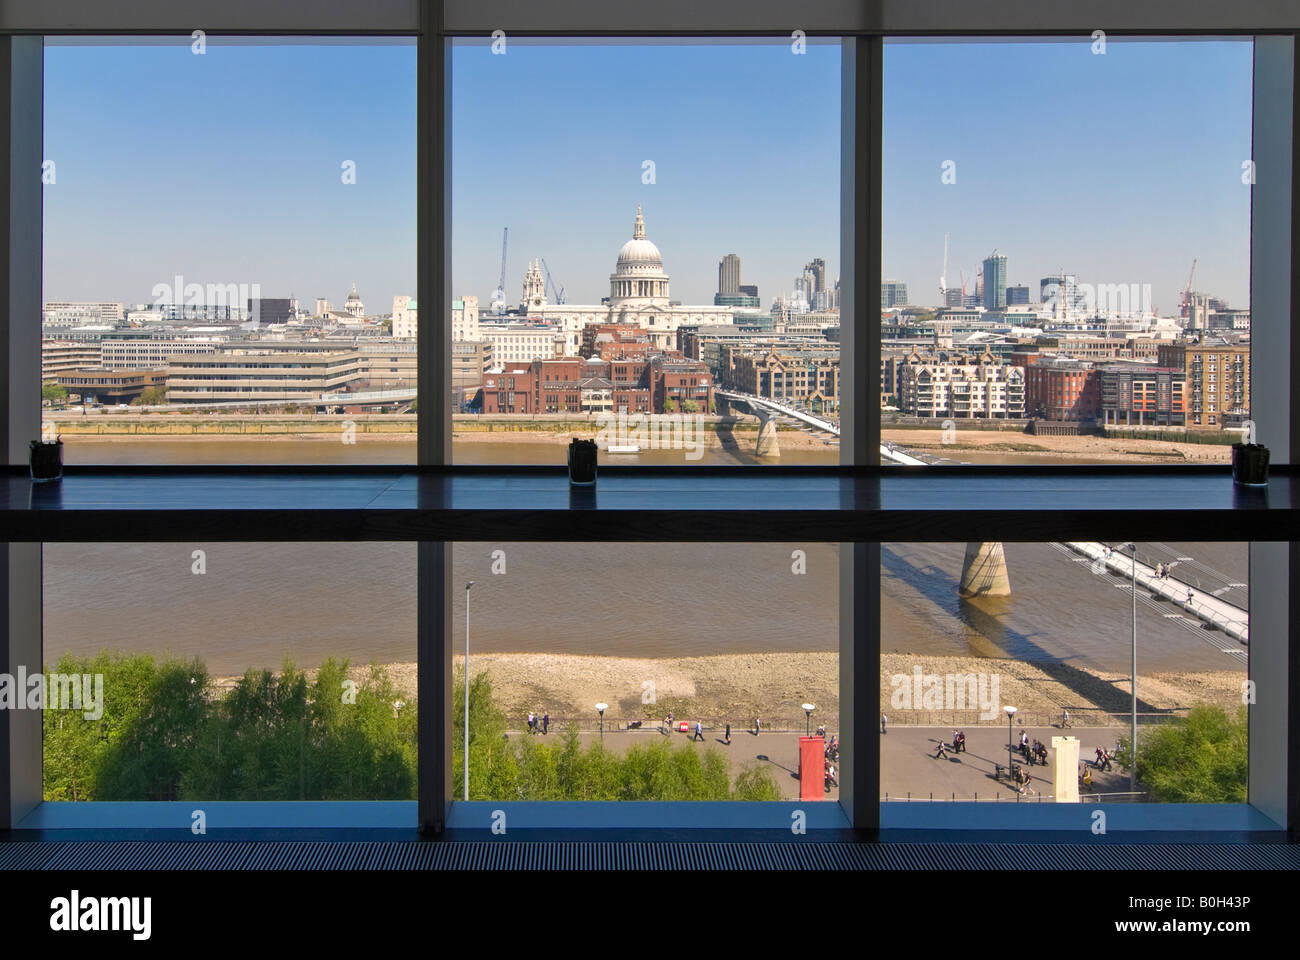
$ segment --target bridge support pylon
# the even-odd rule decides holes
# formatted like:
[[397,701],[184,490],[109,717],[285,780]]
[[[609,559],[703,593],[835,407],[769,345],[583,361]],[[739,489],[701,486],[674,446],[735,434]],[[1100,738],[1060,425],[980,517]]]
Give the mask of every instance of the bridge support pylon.
[[967,542],[958,593],[963,597],[990,596],[1009,596],[1011,591],[1002,542]]
[[759,419],[760,423],[756,445],[756,456],[760,457],[779,458],[781,454],[777,437],[777,425],[775,417],[758,407],[752,407]]

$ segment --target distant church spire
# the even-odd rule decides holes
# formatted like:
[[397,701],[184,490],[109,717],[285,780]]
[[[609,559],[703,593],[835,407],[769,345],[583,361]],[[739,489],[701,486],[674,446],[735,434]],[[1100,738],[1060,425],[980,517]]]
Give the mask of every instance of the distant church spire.
[[645,235],[644,224],[641,205],[639,203],[637,209],[637,214],[634,225],[634,230],[633,239],[645,239]]

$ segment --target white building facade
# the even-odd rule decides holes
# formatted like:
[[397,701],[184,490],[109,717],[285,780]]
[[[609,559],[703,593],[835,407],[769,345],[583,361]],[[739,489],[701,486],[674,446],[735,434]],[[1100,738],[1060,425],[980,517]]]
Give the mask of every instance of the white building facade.
[[646,237],[643,214],[639,205],[631,238],[619,252],[614,272],[610,276],[610,295],[608,304],[590,305],[550,304],[546,301],[544,279],[539,271],[531,270],[525,284],[525,301],[521,305],[530,318],[549,322],[557,326],[563,335],[565,355],[579,355],[583,329],[589,324],[624,324],[638,326],[645,330],[658,349],[676,348],[676,332],[680,326],[695,324],[714,325],[733,323],[733,307],[711,305],[683,305],[671,302],[669,291],[670,276],[665,272],[660,250]]
[[1023,419],[1025,406],[1024,373],[1020,367],[1002,364],[988,353],[967,362],[945,362],[913,353],[905,361],[899,376],[899,406],[904,414],[916,417],[966,419]]

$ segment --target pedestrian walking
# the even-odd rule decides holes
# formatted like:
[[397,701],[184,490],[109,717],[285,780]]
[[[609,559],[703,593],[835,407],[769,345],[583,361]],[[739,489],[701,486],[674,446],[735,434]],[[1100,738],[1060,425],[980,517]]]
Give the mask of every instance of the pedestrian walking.
[[759,734],[760,730],[760,719],[756,718],[755,722],[754,733],[756,737]]
[[881,734],[883,735],[887,734],[887,717],[883,712],[881,718]]
[[1069,714],[1067,709],[1063,709],[1062,714],[1062,729],[1068,728],[1069,724]]
[[731,742],[730,727],[729,721],[725,728],[725,743],[729,746]]
[[548,733],[549,721],[549,713],[548,711],[543,714],[542,721],[542,731],[544,735]]
[[701,741],[704,739],[702,733],[702,726],[701,722],[697,720],[695,727],[695,733],[693,739],[693,743],[696,739]]

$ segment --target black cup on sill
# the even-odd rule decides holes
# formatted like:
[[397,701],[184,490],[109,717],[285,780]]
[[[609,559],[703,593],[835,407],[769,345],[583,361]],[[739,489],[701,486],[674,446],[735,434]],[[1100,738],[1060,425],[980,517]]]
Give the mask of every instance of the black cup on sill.
[[598,448],[595,441],[573,438],[568,449],[568,467],[570,483],[574,486],[594,486],[596,482]]
[[1268,483],[1268,473],[1270,457],[1268,448],[1262,444],[1253,443],[1234,444],[1232,448],[1232,471],[1234,483],[1251,487],[1266,487]]
[[52,482],[62,480],[62,443],[60,438],[52,442],[30,441],[30,472],[32,481],[38,483]]

